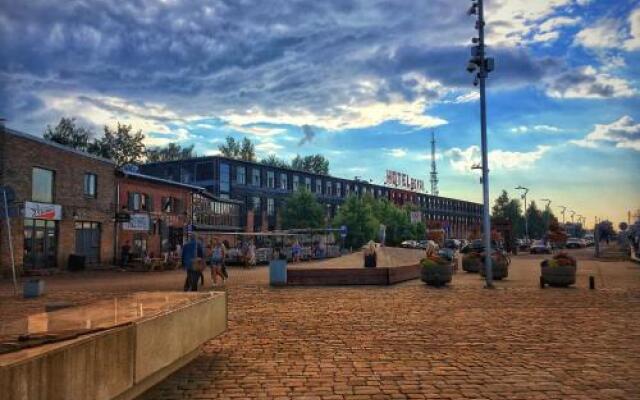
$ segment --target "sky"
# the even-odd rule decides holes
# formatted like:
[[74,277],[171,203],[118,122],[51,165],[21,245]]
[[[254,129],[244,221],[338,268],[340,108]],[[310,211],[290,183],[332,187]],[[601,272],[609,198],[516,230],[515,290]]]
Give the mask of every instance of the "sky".
[[[478,172],[470,168],[480,159],[479,98],[472,76],[465,70],[475,29],[473,17],[466,16],[469,0],[333,0],[317,1],[275,0],[139,0],[116,2],[109,0],[23,1],[0,0],[0,114],[9,126],[38,136],[62,117],[73,117],[99,134],[103,125],[130,124],[146,133],[146,145],[194,144],[197,154],[212,155],[227,135],[254,140],[259,158],[273,153],[282,158],[321,153],[330,160],[331,175],[349,178],[359,176],[382,184],[387,168],[429,181],[431,131],[435,132],[440,195],[482,202]],[[488,133],[491,199],[504,189],[515,198],[518,184],[530,188],[528,201],[549,198],[556,215],[561,205],[586,217],[590,226],[597,217],[619,222],[627,219],[627,212],[640,206],[640,0],[487,0],[485,4],[488,55],[495,58],[496,68],[487,81]]]

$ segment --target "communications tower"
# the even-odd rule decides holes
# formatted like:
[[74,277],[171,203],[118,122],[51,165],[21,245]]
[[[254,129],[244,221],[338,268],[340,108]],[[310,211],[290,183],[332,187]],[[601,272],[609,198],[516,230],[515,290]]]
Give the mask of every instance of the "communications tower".
[[435,135],[432,129],[431,148],[431,171],[430,175],[431,193],[432,195],[437,196],[439,195],[438,184],[438,176],[436,162],[436,148]]

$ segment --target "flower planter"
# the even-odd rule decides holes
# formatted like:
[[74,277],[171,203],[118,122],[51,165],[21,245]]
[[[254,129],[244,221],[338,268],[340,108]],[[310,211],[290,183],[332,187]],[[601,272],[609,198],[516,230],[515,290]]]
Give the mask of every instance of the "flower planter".
[[477,258],[472,258],[468,256],[464,256],[466,257],[463,257],[462,265],[462,269],[467,272],[473,273],[477,273],[479,272],[483,265],[481,259]]
[[566,287],[575,284],[576,280],[576,266],[572,265],[561,265],[547,266],[544,261],[541,265],[541,276],[545,284],[556,287]]
[[[502,280],[508,276],[508,264],[502,263],[498,263],[492,262],[492,276],[494,280]],[[484,263],[482,263],[479,273],[480,272],[481,277],[485,277],[486,273]]]
[[421,267],[421,280],[428,285],[439,287],[447,284],[451,282],[452,278],[452,272],[453,268],[452,264],[434,264],[430,265]]

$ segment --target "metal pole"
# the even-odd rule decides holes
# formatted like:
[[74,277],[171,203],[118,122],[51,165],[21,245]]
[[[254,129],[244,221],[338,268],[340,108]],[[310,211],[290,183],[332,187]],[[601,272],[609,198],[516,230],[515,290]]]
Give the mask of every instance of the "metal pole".
[[14,289],[14,294],[17,295],[18,291],[15,264],[14,254],[13,249],[12,239],[11,222],[10,224],[8,205],[6,190],[3,189],[3,194],[4,204],[6,223],[7,225],[8,241],[10,253],[12,268],[13,283]]
[[527,240],[529,240],[528,229],[527,207],[527,194],[525,191],[524,198],[525,216],[525,236]]
[[478,0],[478,5],[479,57],[482,61],[479,66],[480,103],[481,113],[481,141],[482,163],[483,189],[483,228],[485,255],[486,281],[486,288],[493,288],[492,264],[491,253],[491,230],[489,210],[489,175],[488,160],[487,139],[486,124],[487,126],[486,113],[486,95],[485,88],[486,72],[485,57],[483,4],[483,0]]

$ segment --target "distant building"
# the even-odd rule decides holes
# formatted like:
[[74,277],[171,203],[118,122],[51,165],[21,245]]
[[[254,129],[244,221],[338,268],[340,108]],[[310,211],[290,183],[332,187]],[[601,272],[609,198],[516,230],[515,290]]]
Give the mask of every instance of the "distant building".
[[324,205],[328,217],[334,216],[347,196],[353,194],[360,196],[369,194],[376,198],[386,198],[398,205],[412,204],[420,210],[423,222],[440,221],[450,237],[465,237],[472,231],[480,227],[482,214],[482,204],[436,196],[374,184],[360,180],[354,180],[290,169],[276,167],[218,156],[209,156],[185,160],[153,163],[140,166],[140,170],[146,174],[203,187],[220,198],[238,200],[241,204],[241,223],[247,231],[259,231],[272,230],[280,228],[279,208],[293,192],[303,187],[316,195],[320,203]]

